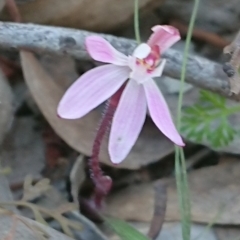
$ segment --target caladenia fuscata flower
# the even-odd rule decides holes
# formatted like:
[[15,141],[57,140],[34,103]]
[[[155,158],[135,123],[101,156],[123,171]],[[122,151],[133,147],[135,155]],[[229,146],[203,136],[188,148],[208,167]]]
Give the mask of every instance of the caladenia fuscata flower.
[[140,44],[135,50],[131,56],[126,56],[115,49],[104,39],[98,36],[91,36],[86,38],[86,48],[89,54],[94,60],[109,64],[97,67],[83,74],[67,91],[61,100],[58,107],[58,113],[61,118],[70,119],[74,119],[82,117],[109,98],[127,81],[126,86],[119,101],[116,111],[113,117],[108,147],[111,161],[116,164],[124,160],[137,140],[144,123],[148,109],[151,117],[153,121],[162,133],[177,145],[184,146],[182,139],[175,127],[171,117],[170,111],[164,98],[153,78],[161,76],[166,62],[166,60],[161,58],[161,54],[179,40],[180,36],[178,30],[171,26],[164,26],[158,25],[152,28],[153,32],[147,43]]
[[104,176],[99,165],[99,155],[101,143],[111,123],[108,149],[111,161],[115,164],[122,162],[129,153],[136,141],[142,129],[148,111],[153,121],[160,131],[174,143],[180,146],[184,146],[182,139],[177,130],[174,124],[167,104],[161,92],[153,79],[162,75],[166,60],[161,58],[161,54],[175,43],[180,40],[179,30],[171,26],[161,25],[157,25],[152,28],[153,32],[147,43],[141,43],[134,51],[132,55],[126,56],[118,51],[108,42],[100,36],[90,36],[86,38],[86,48],[89,54],[94,60],[108,64],[97,67],[85,73],[78,79],[71,86],[64,95],[59,104],[58,109],[58,114],[61,118],[70,119],[74,119],[81,118],[102,103],[109,99],[107,106],[95,138],[93,146],[92,155],[89,164],[92,178],[96,187],[95,191],[94,202],[95,206],[101,206],[102,198],[106,196],[111,188],[112,182],[108,176]]

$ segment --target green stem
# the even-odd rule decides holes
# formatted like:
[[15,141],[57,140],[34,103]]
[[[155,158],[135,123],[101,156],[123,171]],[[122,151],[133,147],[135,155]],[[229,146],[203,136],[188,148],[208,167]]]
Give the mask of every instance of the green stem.
[[186,166],[186,163],[183,149],[181,147],[180,149],[180,156],[182,176],[182,181],[183,179],[182,186],[182,203],[184,210],[185,219],[183,229],[185,232],[184,231],[184,236],[187,236],[186,239],[190,239],[191,221],[191,209],[190,196],[188,182]]
[[[176,146],[175,149],[175,165],[176,181],[178,192],[180,208],[181,215],[182,221],[181,219],[182,225],[182,236],[184,240],[190,240],[191,221],[190,200],[189,190],[187,176],[185,160],[183,149]],[[183,98],[183,91],[185,80],[186,73],[186,69],[188,58],[190,44],[194,25],[200,0],[195,0],[195,2],[193,10],[187,35],[185,47],[181,72],[181,80],[177,112],[177,128],[180,129],[181,127],[181,123],[182,111],[181,113]]]
[[177,128],[180,129],[181,125],[181,112],[183,97],[183,89],[185,81],[186,71],[186,66],[187,66],[189,50],[192,36],[193,29],[195,22],[196,17],[199,4],[200,0],[195,0],[195,2],[193,10],[191,17],[190,23],[187,35],[185,47],[184,52],[183,61],[182,65],[180,82],[181,82],[180,86],[180,90],[178,102],[177,119]]
[[140,34],[139,19],[139,0],[134,0],[134,24],[135,36],[136,40],[138,43],[139,45],[141,42]]

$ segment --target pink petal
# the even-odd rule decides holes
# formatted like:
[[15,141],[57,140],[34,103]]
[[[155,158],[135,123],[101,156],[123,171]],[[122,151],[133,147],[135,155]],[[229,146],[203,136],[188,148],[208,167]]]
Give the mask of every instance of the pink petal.
[[167,137],[176,144],[180,146],[184,146],[185,145],[182,140],[182,139],[177,130],[172,120],[171,114],[169,110],[168,106],[162,94],[154,81],[152,79],[144,83],[144,88],[147,100],[148,108],[153,121],[156,125],[162,132]]
[[74,119],[79,118],[83,116],[102,103],[116,92],[126,80],[129,76],[129,72],[130,70],[126,67],[121,67],[110,64],[98,67],[97,67],[87,72],[74,82],[64,95],[59,104],[58,109],[58,115],[63,118],[70,119]]
[[178,41],[180,40],[180,35],[179,31],[175,27],[166,25],[156,25],[158,26],[154,26],[152,29],[153,32],[148,41],[148,44],[152,47],[156,45],[159,46],[160,50],[161,54],[162,53],[169,48]]
[[144,123],[146,116],[147,108],[145,96],[143,86],[138,84],[134,80],[130,80],[125,89],[121,97],[119,104],[115,113],[113,119],[110,135],[109,144],[109,150],[110,158],[113,163],[117,164],[124,160],[129,153],[136,141],[139,135]]
[[110,43],[105,40],[104,38],[97,36],[90,36],[86,38],[86,46],[87,50],[90,55],[94,60],[106,63],[111,63],[115,65],[124,66],[128,65],[127,64],[127,56],[118,51],[113,47],[112,47]]

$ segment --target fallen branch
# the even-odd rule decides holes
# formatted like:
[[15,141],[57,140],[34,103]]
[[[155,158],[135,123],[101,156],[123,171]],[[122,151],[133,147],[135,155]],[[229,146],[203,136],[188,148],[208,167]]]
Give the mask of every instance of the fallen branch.
[[[43,52],[48,52],[69,55],[77,59],[86,60],[90,59],[86,51],[84,42],[86,37],[97,33],[93,33],[81,30],[70,29],[59,27],[54,27],[31,24],[22,24],[16,23],[0,22],[0,48],[9,48],[26,49],[31,51],[40,53]],[[187,69],[186,80],[187,82],[204,89],[219,93],[229,98],[240,100],[238,96],[231,94],[229,89],[229,85],[226,74],[222,71],[222,65],[201,57],[191,55],[189,58]],[[164,74],[173,78],[180,79],[182,60],[183,62],[183,56],[182,52],[172,49],[170,49],[162,56],[168,60],[164,70]],[[103,34],[98,34],[105,38],[118,50],[126,54],[131,54],[136,46],[137,44],[134,40]]]

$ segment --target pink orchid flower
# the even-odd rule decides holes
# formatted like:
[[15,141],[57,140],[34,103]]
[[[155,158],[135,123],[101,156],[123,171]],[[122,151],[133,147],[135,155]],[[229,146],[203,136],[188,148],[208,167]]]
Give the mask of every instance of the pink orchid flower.
[[109,98],[128,80],[127,84],[123,92],[113,118],[109,141],[109,152],[111,161],[116,164],[124,160],[137,140],[144,123],[148,109],[151,117],[153,121],[163,134],[168,137],[171,141],[180,146],[184,146],[182,139],[175,127],[165,99],[153,79],[162,75],[166,60],[161,58],[161,54],[180,39],[179,31],[175,27],[158,25],[152,28],[153,32],[147,43],[140,44],[134,51],[132,56],[126,56],[115,49],[104,39],[98,36],[91,36],[86,38],[86,47],[89,54],[94,60],[109,64],[97,67],[83,74],[67,91],[61,100],[58,107],[58,113],[60,117],[67,119],[74,119],[82,117]]

